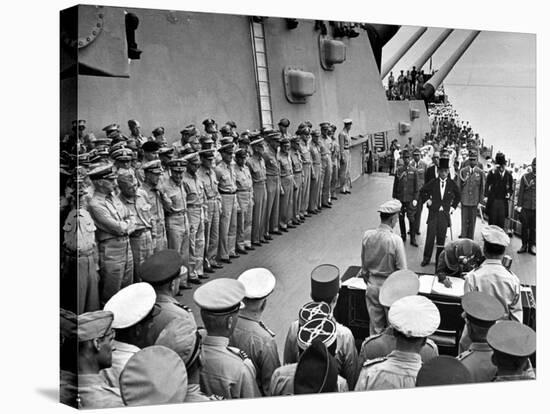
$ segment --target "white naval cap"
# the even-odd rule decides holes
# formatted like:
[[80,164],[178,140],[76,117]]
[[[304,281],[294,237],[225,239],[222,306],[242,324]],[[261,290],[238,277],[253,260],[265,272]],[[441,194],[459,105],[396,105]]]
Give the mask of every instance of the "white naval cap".
[[343,123],[346,124],[351,124],[353,122],[351,118],[345,118],[344,120],[343,118]]
[[123,329],[135,325],[145,317],[150,312],[154,305],[156,300],[156,294],[154,289],[149,283],[139,282],[128,286],[122,289],[109,299],[105,305],[103,310],[110,311],[114,314],[114,319],[112,325],[112,329]]
[[249,299],[258,299],[263,298],[271,294],[275,287],[276,283],[275,277],[269,269],[261,268],[254,268],[246,270],[236,279],[239,281],[245,286],[245,297]]
[[414,295],[401,298],[393,303],[388,313],[388,320],[390,325],[399,332],[408,337],[422,338],[433,334],[440,325],[440,315],[439,311],[433,302],[426,297]]
[[401,209],[402,205],[400,201],[395,199],[393,199],[386,202],[381,205],[380,206],[377,211],[381,213],[392,214],[398,213]]
[[402,269],[394,272],[389,275],[381,286],[379,294],[379,300],[380,304],[386,307],[391,307],[393,303],[402,298],[407,296],[416,295],[418,292],[420,283],[417,274],[410,270]]
[[490,225],[482,228],[481,233],[484,241],[494,244],[506,247],[510,245],[510,239],[508,235],[504,231],[502,228],[496,225]]

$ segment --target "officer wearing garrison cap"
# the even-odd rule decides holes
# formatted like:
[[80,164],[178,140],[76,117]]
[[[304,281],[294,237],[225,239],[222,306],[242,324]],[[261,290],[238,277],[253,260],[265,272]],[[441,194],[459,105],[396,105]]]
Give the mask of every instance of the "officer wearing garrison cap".
[[[297,385],[303,389],[308,388],[307,384],[311,385],[314,380],[313,376],[320,375],[321,379],[326,372],[319,373],[315,366],[306,362],[305,365],[310,367],[309,377],[304,371],[304,362],[310,358],[308,350],[312,347],[314,343],[319,343],[323,344],[323,348],[327,350],[326,355],[327,360],[333,361],[334,377],[334,383],[329,392],[344,392],[349,391],[347,381],[338,374],[338,363],[334,357],[337,347],[337,331],[336,324],[330,317],[316,318],[304,323],[299,329],[297,339],[299,351],[299,357],[296,363],[283,365],[274,371],[269,390],[269,395],[273,396],[278,395],[294,395]],[[310,392],[320,392],[311,390]]]
[[167,238],[165,222],[165,214],[164,209],[169,207],[171,202],[168,198],[160,181],[163,171],[160,160],[153,160],[142,165],[142,169],[144,173],[144,180],[142,188],[147,195],[151,207],[150,211],[152,230],[153,251],[157,252],[167,248]]
[[369,335],[380,334],[387,326],[386,314],[379,300],[379,290],[388,276],[397,270],[406,269],[407,265],[403,241],[399,236],[393,233],[393,229],[397,221],[397,215],[401,210],[401,203],[397,200],[390,200],[381,205],[378,210],[381,222],[378,228],[368,230],[363,234],[361,255],[362,267],[361,272],[367,286],[366,291],[366,305],[369,317]]
[[79,408],[107,408],[123,406],[119,388],[109,386],[100,374],[100,370],[108,368],[112,365],[112,350],[115,334],[112,328],[113,313],[109,311],[95,311],[79,315],[77,320],[78,362],[78,389],[76,405]]
[[416,377],[422,365],[420,351],[425,344],[428,336],[434,333],[440,323],[440,315],[438,309],[430,300],[423,296],[412,295],[403,297],[392,304],[388,313],[389,324],[393,327],[396,338],[396,349],[385,357],[365,362],[361,370],[355,391],[390,389],[411,388],[415,387]]
[[186,268],[182,266],[183,261],[181,255],[176,251],[167,249],[154,254],[144,262],[140,268],[140,276],[143,281],[148,283],[155,289],[156,295],[155,307],[146,322],[148,328],[143,330],[136,345],[143,348],[154,344],[160,333],[171,320],[178,318],[187,320],[191,323],[195,323],[194,318],[189,308],[179,303],[175,298],[179,290],[179,286],[181,279],[185,277]]
[[154,288],[148,283],[140,282],[142,283],[135,283],[117,292],[104,306],[104,310],[112,312],[114,316],[112,327],[115,331],[117,338],[113,341],[112,366],[99,372],[110,386],[120,388],[119,379],[122,370],[130,358],[141,349],[134,344],[139,342],[138,338],[142,330],[147,329],[147,327],[139,323],[147,317],[153,308],[156,300],[156,294]]
[[247,159],[246,163],[250,172],[253,185],[253,201],[252,222],[251,241],[254,246],[261,246],[261,243],[269,243],[265,238],[268,231],[266,227],[265,216],[267,200],[266,175],[266,168],[263,153],[265,150],[264,143],[264,139],[258,135],[253,138],[250,143],[252,150],[252,156]]
[[104,303],[119,290],[133,282],[133,257],[129,237],[136,227],[135,217],[127,207],[114,194],[116,178],[112,165],[103,165],[89,172],[89,176],[94,184],[95,192],[89,204],[89,212],[94,221],[96,228],[96,239],[98,244],[99,260],[99,271],[102,283],[100,295],[101,302]]
[[240,281],[226,278],[221,278],[209,282],[197,289],[193,296],[194,301],[201,309],[201,315],[207,334],[203,341],[201,360],[203,364],[200,375],[201,389],[207,394],[216,394],[228,399],[239,398],[249,398],[261,396],[256,380],[256,370],[253,363],[243,351],[229,345],[229,339],[233,333],[238,322],[239,309],[246,294],[246,289]]
[[[386,311],[390,308],[392,304],[403,297],[418,294],[419,286],[419,282],[418,275],[412,271],[404,269],[405,270],[397,270],[388,277],[380,289],[379,301]],[[386,356],[396,348],[396,338],[392,327],[387,327],[382,333],[370,336],[365,339],[362,344],[359,356],[360,366],[366,361]],[[438,347],[432,340],[428,338],[425,345],[420,349],[420,355],[423,363],[425,363],[438,355]]]
[[471,374],[472,381],[477,383],[482,382],[488,382],[492,380],[496,374],[497,369],[492,360],[493,351],[487,343],[487,334],[490,328],[499,320],[503,318],[505,314],[505,310],[503,306],[496,298],[481,292],[468,292],[462,297],[461,302],[464,311],[463,315],[465,320],[465,329],[472,342],[467,350],[463,352],[457,357]]
[[[328,264],[323,264],[314,268],[311,274],[311,297],[314,302],[326,302],[330,307],[331,314],[337,302],[340,285],[340,277],[339,270],[336,266]],[[335,356],[338,362],[338,371],[340,375],[346,379],[350,389],[354,388],[357,376],[357,366],[358,356],[354,338],[349,328],[337,322],[336,321],[337,345]],[[284,355],[284,364],[298,362],[299,350],[297,338],[300,324],[298,320],[292,323],[288,331],[285,342]]]
[[470,150],[469,157],[469,165],[465,166],[459,170],[458,177],[458,182],[461,193],[461,213],[462,217],[461,238],[474,239],[475,227],[478,208],[483,199],[485,183],[485,175],[482,169],[478,167],[477,152]]

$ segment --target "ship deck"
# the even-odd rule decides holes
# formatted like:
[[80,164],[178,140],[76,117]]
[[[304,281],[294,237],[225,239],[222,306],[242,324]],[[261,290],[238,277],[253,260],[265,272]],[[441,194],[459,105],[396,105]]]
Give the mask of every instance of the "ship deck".
[[[296,319],[298,311],[302,305],[310,300],[310,271],[319,264],[328,263],[338,266],[342,275],[350,265],[360,265],[361,242],[364,231],[379,225],[377,207],[383,202],[391,198],[393,178],[384,172],[360,177],[354,182],[351,195],[338,194],[338,200],[334,201],[332,209],[326,209],[320,214],[307,219],[305,223],[280,236],[275,236],[273,241],[233,261],[211,275],[211,279],[223,277],[235,278],[245,270],[255,267],[264,267],[270,269],[277,279],[277,284],[269,299],[263,320],[276,334],[277,343],[281,356],[287,331],[291,322]],[[536,285],[536,258],[528,254],[516,254],[522,241],[515,235],[507,252],[513,259],[512,270],[523,284]],[[427,209],[424,209],[420,229],[421,235],[417,237],[418,247],[412,247],[408,240],[405,245],[407,257],[408,268],[418,273],[434,273],[434,256],[430,265],[421,268],[422,256],[426,226]],[[197,323],[201,326],[200,313],[192,298],[195,288],[183,293],[178,299],[193,310]],[[452,231],[455,238],[460,234],[460,208],[453,214]],[[481,241],[479,220],[474,240]],[[393,230],[399,235],[399,225]]]

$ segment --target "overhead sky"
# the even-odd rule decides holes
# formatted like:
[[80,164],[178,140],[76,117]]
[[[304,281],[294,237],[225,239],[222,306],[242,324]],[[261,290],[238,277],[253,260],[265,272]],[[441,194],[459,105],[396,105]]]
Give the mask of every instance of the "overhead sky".
[[[529,162],[535,154],[536,114],[536,46],[535,35],[518,33],[482,31],[451,71],[444,81],[446,93],[463,120],[468,120],[476,131],[498,150],[502,151],[517,162]],[[436,39],[443,29],[439,28],[429,28],[395,66],[393,70],[395,78],[401,69],[406,71],[429,45]],[[454,30],[432,57],[432,67],[437,70],[457,48],[467,36],[469,30]],[[382,64],[390,59],[398,49],[418,28],[413,26],[402,26],[397,33],[383,49]],[[429,71],[429,60],[424,67],[425,72]]]

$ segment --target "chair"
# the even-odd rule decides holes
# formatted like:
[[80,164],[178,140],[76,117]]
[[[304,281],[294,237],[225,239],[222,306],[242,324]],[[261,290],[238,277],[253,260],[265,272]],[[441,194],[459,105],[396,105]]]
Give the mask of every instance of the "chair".
[[440,313],[441,321],[439,326],[435,333],[429,337],[437,344],[440,355],[458,356],[458,346],[464,325],[464,321],[462,317],[463,310],[460,302],[454,302],[431,298],[432,302],[436,305]]

